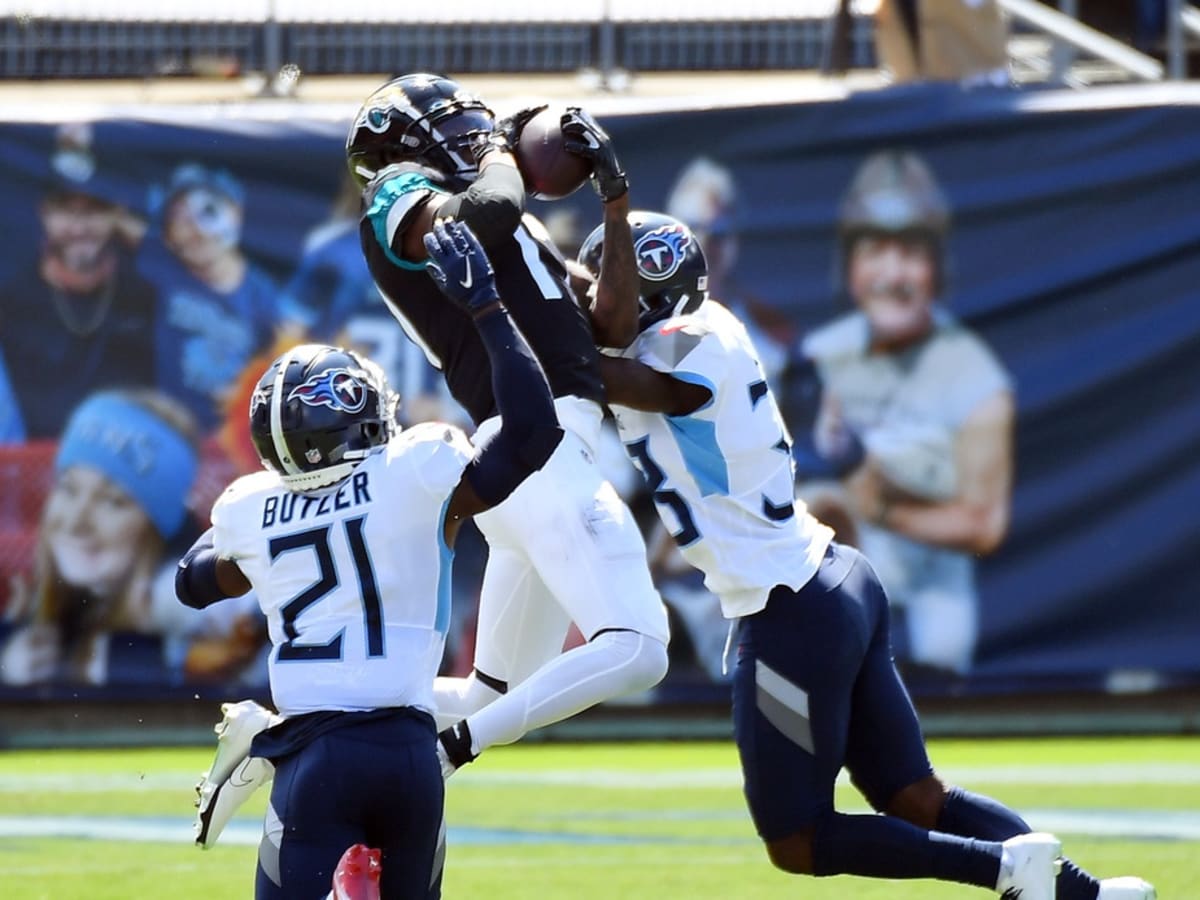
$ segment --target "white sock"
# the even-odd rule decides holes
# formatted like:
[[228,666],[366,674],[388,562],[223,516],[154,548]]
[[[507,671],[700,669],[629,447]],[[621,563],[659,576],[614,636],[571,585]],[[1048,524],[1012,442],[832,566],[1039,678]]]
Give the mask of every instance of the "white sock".
[[1011,853],[1007,848],[1003,848],[996,888],[997,893],[1001,893],[1008,888],[1013,874],[1014,864]]

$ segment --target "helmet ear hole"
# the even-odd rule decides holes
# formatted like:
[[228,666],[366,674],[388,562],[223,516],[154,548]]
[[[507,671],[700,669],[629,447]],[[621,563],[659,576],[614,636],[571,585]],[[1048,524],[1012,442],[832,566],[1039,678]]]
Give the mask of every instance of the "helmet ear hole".
[[381,442],[379,440],[383,427],[383,423],[378,421],[372,421],[361,425],[363,440],[368,444],[373,446]]

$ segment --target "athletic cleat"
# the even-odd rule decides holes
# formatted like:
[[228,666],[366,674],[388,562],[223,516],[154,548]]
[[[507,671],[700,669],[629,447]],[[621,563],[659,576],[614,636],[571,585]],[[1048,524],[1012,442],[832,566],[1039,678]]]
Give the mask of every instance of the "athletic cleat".
[[1153,886],[1139,877],[1125,876],[1101,880],[1097,900],[1157,900],[1157,893]]
[[342,856],[334,873],[333,880],[333,890],[328,896],[328,900],[380,900],[381,851],[361,844],[355,844],[347,849]]
[[282,717],[271,712],[254,701],[222,704],[223,720],[213,728],[218,737],[218,747],[212,766],[196,786],[195,844],[205,849],[211,848],[234,813],[253,792],[273,779],[274,767],[268,760],[249,756],[250,745],[255,735],[281,721]]
[[1003,854],[1000,873],[996,888],[1002,900],[1055,900],[1057,876],[1061,867],[1061,841],[1053,835],[1044,833],[1031,833],[1017,836],[1003,842]]

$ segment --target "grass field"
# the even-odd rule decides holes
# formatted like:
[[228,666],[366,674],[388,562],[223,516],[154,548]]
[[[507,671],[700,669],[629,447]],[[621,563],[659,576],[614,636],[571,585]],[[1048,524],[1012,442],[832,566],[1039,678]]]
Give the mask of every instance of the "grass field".
[[[624,744],[527,744],[494,749],[452,779],[448,788],[449,853],[443,895],[451,900],[566,897],[570,900],[800,898],[807,900],[932,900],[993,896],[975,888],[929,882],[884,882],[844,877],[818,880],[785,875],[770,868],[745,812],[734,749],[726,743]],[[262,791],[227,831],[221,845],[205,853],[190,844],[192,784],[210,760],[210,748],[0,753],[0,895],[7,900],[90,900],[250,898],[258,822],[267,798]],[[939,771],[958,782],[1001,799],[1022,811],[1035,827],[1058,832],[1072,858],[1098,875],[1140,874],[1156,883],[1161,900],[1195,900],[1200,892],[1200,738],[935,741],[930,749]],[[839,791],[839,805],[846,811],[865,808],[848,785]]]

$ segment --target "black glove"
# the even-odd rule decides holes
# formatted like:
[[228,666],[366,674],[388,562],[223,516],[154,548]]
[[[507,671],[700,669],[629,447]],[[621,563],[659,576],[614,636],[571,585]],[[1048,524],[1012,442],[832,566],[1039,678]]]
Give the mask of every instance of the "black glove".
[[591,163],[593,171],[591,183],[603,202],[608,202],[618,199],[628,191],[628,181],[616,156],[610,137],[586,111],[578,107],[568,107],[560,121],[560,127],[564,137],[564,147],[568,152],[586,158]]
[[525,108],[505,118],[496,121],[491,132],[476,132],[471,135],[470,147],[477,164],[481,162],[485,155],[495,149],[501,149],[511,152],[516,146],[522,131],[527,123],[538,114],[548,108],[547,103],[538,106]]
[[482,246],[466,224],[455,220],[435,220],[432,232],[424,235],[424,243],[430,258],[427,270],[442,292],[470,315],[475,316],[500,300],[491,263]]
[[494,138],[501,138],[510,149],[516,146],[520,138],[521,133],[528,122],[540,113],[548,108],[548,104],[542,104],[537,106],[526,108],[496,122],[493,128],[492,134]]

